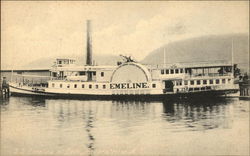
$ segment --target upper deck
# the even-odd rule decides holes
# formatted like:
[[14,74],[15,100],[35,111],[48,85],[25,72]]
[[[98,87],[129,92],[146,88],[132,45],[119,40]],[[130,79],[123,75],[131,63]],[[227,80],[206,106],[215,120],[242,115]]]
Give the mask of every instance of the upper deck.
[[198,78],[202,78],[227,76],[232,77],[233,75],[233,66],[230,62],[222,61],[215,61],[213,62],[204,62],[186,63],[166,64],[156,65],[152,66],[148,66],[148,67],[152,74],[153,79],[183,79]]
[[154,65],[144,64],[146,66],[150,69],[154,70],[155,69],[172,68],[177,68],[175,67],[184,68],[202,68],[217,67],[228,66],[232,66],[232,63],[228,61],[224,60],[216,60],[212,62],[210,61],[188,62],[183,62],[173,63],[175,64],[171,63],[159,64]]

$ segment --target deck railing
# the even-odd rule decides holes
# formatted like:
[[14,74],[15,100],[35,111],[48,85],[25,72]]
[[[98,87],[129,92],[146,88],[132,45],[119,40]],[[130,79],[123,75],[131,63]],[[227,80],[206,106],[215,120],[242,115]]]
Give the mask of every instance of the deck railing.
[[226,73],[222,74],[216,73],[210,73],[206,74],[192,74],[187,77],[214,77],[227,76],[232,76],[232,73]]

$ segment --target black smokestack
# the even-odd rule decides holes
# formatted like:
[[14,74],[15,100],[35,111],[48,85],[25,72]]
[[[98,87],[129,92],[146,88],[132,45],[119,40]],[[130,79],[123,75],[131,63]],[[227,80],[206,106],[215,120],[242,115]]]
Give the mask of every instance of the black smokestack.
[[87,20],[87,50],[86,61],[86,65],[92,65],[92,44],[91,41],[92,43],[91,32],[91,21],[89,20]]

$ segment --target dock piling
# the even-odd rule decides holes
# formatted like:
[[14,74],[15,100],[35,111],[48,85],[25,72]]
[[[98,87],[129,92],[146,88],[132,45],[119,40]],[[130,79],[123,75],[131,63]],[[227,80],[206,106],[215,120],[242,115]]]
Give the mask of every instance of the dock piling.
[[3,80],[1,81],[0,90],[1,99],[5,99],[10,97],[10,93],[9,84],[7,82],[6,77],[3,77]]
[[244,81],[243,81],[239,83],[240,89],[240,98],[250,98],[250,80],[246,80]]

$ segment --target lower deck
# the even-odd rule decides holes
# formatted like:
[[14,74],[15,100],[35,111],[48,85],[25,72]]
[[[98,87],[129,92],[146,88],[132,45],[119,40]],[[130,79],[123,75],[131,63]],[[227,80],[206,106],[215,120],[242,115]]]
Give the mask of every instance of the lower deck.
[[104,89],[78,89],[70,88],[66,89],[60,88],[42,88],[36,87],[20,86],[16,84],[10,84],[10,91],[12,95],[36,96],[43,96],[57,98],[69,98],[92,99],[128,99],[126,98],[133,99],[153,99],[176,98],[189,98],[204,97],[225,96],[228,94],[234,93],[238,91],[238,88],[230,86],[212,86],[202,87],[198,90],[194,90],[190,91],[188,88],[184,93],[184,91],[176,92],[169,92],[164,89],[160,88],[153,88],[155,89],[150,88],[130,89],[124,89],[126,90],[119,89],[113,90],[108,88]]
[[50,98],[54,98],[65,99],[63,98],[70,99],[75,99],[94,100],[148,100],[153,101],[168,99],[168,100],[173,99],[198,99],[205,98],[209,99],[217,97],[230,97],[230,93],[231,94],[238,92],[238,90],[227,90],[213,91],[193,92],[186,93],[168,94],[153,94],[155,95],[149,94],[143,94],[131,95],[126,94],[122,95],[104,95],[84,94],[73,94],[53,93],[34,93],[19,91],[15,90],[17,91],[11,92],[11,95],[16,96],[34,96]]

